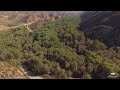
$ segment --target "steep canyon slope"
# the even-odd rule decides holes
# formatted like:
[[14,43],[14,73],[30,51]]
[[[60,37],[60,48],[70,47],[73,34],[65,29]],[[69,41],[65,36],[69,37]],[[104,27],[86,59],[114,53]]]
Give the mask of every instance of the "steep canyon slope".
[[93,39],[97,39],[105,43],[106,45],[111,47],[112,46],[120,46],[120,34],[119,36],[120,32],[120,11],[87,11],[80,17],[82,18],[82,22],[81,25],[80,30],[84,32],[86,36],[91,38]]

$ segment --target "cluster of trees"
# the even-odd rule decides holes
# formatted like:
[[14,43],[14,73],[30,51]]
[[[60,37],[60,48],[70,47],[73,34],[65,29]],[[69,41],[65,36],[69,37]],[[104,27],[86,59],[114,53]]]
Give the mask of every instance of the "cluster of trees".
[[26,65],[30,71],[34,73],[36,75],[48,75],[53,77],[54,78],[62,79],[67,78],[73,78],[94,79],[103,79],[108,78],[109,74],[115,71],[116,75],[120,76],[120,47],[115,47],[109,48],[103,43],[97,40],[92,40],[88,38],[86,38],[82,32],[78,31],[80,21],[80,17],[78,16],[69,16],[71,17],[66,17],[53,21],[47,22],[40,30],[36,30],[32,32],[30,32],[24,27],[17,28],[14,30],[7,32],[0,32],[0,60],[12,62],[11,63],[16,65],[14,66],[21,65]]

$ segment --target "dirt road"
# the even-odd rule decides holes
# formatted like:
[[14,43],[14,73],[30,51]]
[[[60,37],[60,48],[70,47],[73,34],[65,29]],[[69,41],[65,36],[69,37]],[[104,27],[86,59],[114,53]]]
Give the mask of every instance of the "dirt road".
[[25,26],[28,30],[29,32],[33,32],[32,31],[28,26],[38,21],[39,20],[32,22],[24,24],[23,24],[16,26],[6,28],[2,29],[0,29],[1,30],[5,30],[17,28],[23,26]]
[[38,76],[31,75],[33,74],[25,69],[26,68],[20,67],[21,70],[26,74],[29,79],[44,79],[42,77]]

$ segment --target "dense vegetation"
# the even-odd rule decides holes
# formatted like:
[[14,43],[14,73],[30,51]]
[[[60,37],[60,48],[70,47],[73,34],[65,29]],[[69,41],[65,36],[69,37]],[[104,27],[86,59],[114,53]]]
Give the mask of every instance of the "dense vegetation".
[[66,78],[72,78],[95,79],[100,78],[98,79],[103,79],[108,78],[111,72],[115,72],[119,77],[120,73],[120,47],[116,47],[108,48],[104,43],[100,42],[97,40],[89,40],[91,39],[85,37],[83,33],[77,30],[79,27],[80,20],[79,16],[73,16],[69,17],[65,17],[55,21],[51,21],[46,23],[40,30],[35,30],[37,31],[30,32],[24,27],[16,28],[16,29],[9,32],[0,32],[0,60],[7,61],[16,66],[20,65],[24,65],[28,67],[28,70],[32,71],[35,75],[46,75],[53,76],[53,78],[63,79]]

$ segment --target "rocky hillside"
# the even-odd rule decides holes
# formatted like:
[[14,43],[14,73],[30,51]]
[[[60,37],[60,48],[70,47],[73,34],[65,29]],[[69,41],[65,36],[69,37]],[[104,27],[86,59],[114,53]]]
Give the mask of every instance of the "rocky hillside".
[[80,30],[84,32],[86,36],[91,38],[94,39],[98,39],[106,44],[106,45],[111,46],[120,46],[120,23],[119,25],[120,21],[120,11],[89,11],[85,12],[82,16],[81,15],[82,21],[81,25]]
[[39,27],[43,21],[48,20],[55,20],[63,16],[69,15],[73,14],[70,12],[66,13],[65,11],[0,11],[0,29],[8,28],[9,27],[19,25],[24,23],[28,23],[36,21],[39,21],[37,22],[30,27],[35,29]]

